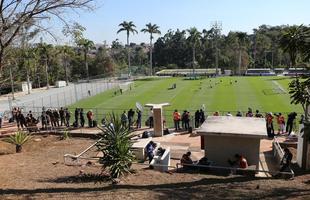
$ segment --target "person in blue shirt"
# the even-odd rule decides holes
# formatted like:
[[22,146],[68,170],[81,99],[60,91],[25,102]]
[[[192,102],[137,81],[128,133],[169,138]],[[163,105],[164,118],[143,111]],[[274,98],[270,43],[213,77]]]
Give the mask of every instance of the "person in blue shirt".
[[156,147],[156,143],[155,143],[152,141],[150,141],[146,147],[146,151],[148,159],[149,159],[149,162],[150,164],[154,156],[154,152]]

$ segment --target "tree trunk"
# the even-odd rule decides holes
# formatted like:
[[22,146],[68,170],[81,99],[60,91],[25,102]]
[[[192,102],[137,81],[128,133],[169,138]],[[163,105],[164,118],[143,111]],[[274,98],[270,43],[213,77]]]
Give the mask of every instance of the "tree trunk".
[[69,80],[68,82],[68,77],[67,66],[67,62],[66,53],[64,56],[64,66],[65,72],[66,86],[68,86]]
[[130,77],[131,71],[131,66],[130,68],[131,64],[131,60],[130,62],[131,59],[130,57],[130,53],[129,38],[129,33],[127,33],[127,41],[128,55],[128,74]]
[[241,67],[242,57],[242,53],[241,55],[242,52],[240,47],[239,52],[239,58],[238,71],[239,75],[241,75]]
[[29,71],[30,70],[26,69],[27,83],[27,89],[29,95],[30,93],[30,82]]
[[10,65],[10,74],[11,88],[12,96],[12,100],[15,100],[14,93],[14,82],[12,74],[12,68]]
[[192,57],[193,55],[192,60],[193,64],[192,62],[193,73],[194,79],[195,77],[195,46],[193,46],[193,53]]
[[48,67],[48,62],[46,58],[45,63],[45,67],[46,77],[46,81],[47,83],[46,88],[49,89],[49,80]]
[[85,50],[84,55],[85,65],[87,77],[87,82],[89,82],[89,72],[87,58],[87,50]]
[[150,76],[154,75],[153,74],[152,61],[153,63],[152,58],[152,36],[151,34],[150,45]]
[[17,143],[16,148],[16,153],[21,153],[22,151],[22,145],[18,145]]

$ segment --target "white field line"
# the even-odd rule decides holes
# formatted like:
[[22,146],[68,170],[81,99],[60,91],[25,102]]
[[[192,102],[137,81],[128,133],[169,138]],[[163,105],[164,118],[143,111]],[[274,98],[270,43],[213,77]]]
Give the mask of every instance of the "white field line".
[[287,93],[287,92],[277,81],[273,80],[272,82],[282,91],[285,93]]

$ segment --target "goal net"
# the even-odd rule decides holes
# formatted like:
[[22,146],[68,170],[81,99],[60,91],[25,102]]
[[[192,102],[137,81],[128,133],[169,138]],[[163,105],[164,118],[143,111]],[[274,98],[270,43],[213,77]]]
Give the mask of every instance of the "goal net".
[[120,88],[123,92],[129,90],[133,88],[133,82],[126,82],[124,83],[120,83],[119,86],[119,90]]

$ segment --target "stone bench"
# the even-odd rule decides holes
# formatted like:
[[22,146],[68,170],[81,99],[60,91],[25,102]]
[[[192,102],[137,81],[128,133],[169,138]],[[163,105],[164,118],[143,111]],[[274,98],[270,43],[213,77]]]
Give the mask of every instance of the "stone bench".
[[[166,147],[164,154],[161,156],[156,156],[156,154],[150,164],[150,166],[153,166],[153,169],[156,170],[163,172],[165,172],[169,170],[170,162],[170,147],[168,147],[167,149]],[[157,150],[156,151],[157,153]]]

